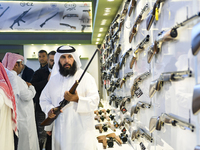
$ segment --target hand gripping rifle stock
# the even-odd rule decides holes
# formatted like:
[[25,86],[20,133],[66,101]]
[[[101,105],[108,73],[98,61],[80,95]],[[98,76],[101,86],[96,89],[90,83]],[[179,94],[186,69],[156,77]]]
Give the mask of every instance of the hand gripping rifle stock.
[[[53,111],[56,116],[57,117],[51,118],[49,118],[49,117],[44,120],[41,124],[41,126],[46,126],[51,124],[58,116],[61,112],[61,110],[65,105],[69,104],[70,101],[63,99],[59,104],[59,106],[55,107],[53,110]],[[69,91],[71,94],[74,94],[77,87],[84,75],[93,59],[96,54],[99,50],[97,48],[96,50],[89,62],[86,67],[84,71],[78,81],[77,79],[74,84]]]

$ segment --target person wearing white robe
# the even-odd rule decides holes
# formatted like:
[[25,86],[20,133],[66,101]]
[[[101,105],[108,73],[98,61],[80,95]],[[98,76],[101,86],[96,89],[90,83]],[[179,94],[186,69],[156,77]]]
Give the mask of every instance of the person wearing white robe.
[[3,60],[2,59],[2,63],[6,69],[7,74],[12,86],[14,93],[16,102],[17,112],[17,121],[19,133],[18,139],[19,137],[18,146],[18,150],[39,150],[39,146],[36,128],[34,111],[33,98],[35,96],[36,92],[33,86],[29,83],[27,83],[16,74],[20,74],[20,68],[16,69],[16,67],[18,64],[17,62],[19,62],[19,66],[17,67],[20,67],[22,63],[23,57],[23,56],[17,54],[11,53],[6,53]]
[[[96,142],[94,120],[94,112],[97,108],[99,100],[98,90],[94,78],[88,73],[86,72],[78,86],[74,95],[78,96],[78,101],[70,101],[73,99],[67,99],[70,103],[63,108],[61,113],[55,120],[52,124],[53,128],[52,133],[52,150],[96,150]],[[83,72],[81,68],[81,64],[80,60],[76,51],[73,47],[69,46],[62,46],[58,48],[54,58],[55,59],[55,63],[52,71],[51,76],[49,81],[42,92],[40,99],[40,104],[42,109],[47,117],[52,110],[52,108],[57,107],[61,101],[65,98],[66,100],[66,95],[64,93],[68,92],[72,86],[76,82],[74,81],[79,79]],[[71,55],[73,58],[77,65],[77,70],[73,76],[71,75],[64,76],[60,74],[59,70],[60,68],[58,63],[61,57],[66,54]]]
[[1,62],[0,65],[0,149],[5,150],[14,150],[14,137],[13,130],[17,136],[18,135],[17,130],[17,123],[16,106],[15,99],[13,91],[9,80],[5,70]]

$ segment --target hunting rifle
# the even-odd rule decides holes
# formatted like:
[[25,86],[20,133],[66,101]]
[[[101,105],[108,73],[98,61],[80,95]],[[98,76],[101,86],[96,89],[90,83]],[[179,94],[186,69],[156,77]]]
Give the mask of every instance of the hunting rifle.
[[156,130],[160,131],[162,126],[167,125],[178,126],[182,129],[184,130],[187,129],[191,131],[192,132],[193,132],[195,127],[193,127],[195,126],[191,124],[181,120],[168,114],[164,113],[163,113],[159,116],[151,117],[149,124],[149,130],[151,134],[154,130]]
[[136,35],[137,31],[137,27],[140,22],[141,24],[142,19],[142,16],[144,12],[148,9],[148,4],[146,4],[143,9],[142,9],[140,13],[135,21],[135,22],[132,28],[131,33],[129,37],[129,43],[131,43],[134,36]]
[[146,29],[149,31],[152,25],[155,18],[156,18],[157,21],[159,17],[159,13],[160,3],[164,2],[166,0],[156,0],[156,2],[154,4],[153,8],[148,15],[148,18],[146,20]]
[[131,70],[137,58],[137,53],[143,50],[144,50],[144,45],[148,43],[149,41],[150,36],[148,34],[136,47],[134,50],[132,60],[131,58],[130,67]]
[[149,48],[148,50],[147,57],[147,62],[150,63],[152,59],[155,54],[159,53],[161,45],[163,42],[171,40],[177,37],[178,35],[177,29],[182,26],[184,26],[191,21],[196,18],[200,17],[200,12],[198,12],[198,13],[189,18],[178,24],[170,29],[166,31],[164,30],[159,33],[158,34],[158,35],[156,39]]

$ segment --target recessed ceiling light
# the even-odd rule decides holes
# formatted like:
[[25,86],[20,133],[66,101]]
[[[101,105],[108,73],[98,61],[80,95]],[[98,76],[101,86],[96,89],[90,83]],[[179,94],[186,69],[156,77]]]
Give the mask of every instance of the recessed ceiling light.
[[106,0],[109,1],[115,1],[113,0]]
[[100,27],[99,32],[102,32],[103,30],[103,28],[101,28]]
[[99,42],[94,43],[97,44],[99,44]]
[[110,13],[104,13],[103,16],[106,16]]
[[101,37],[101,34],[98,34],[97,37]]
[[105,12],[109,13],[110,11],[111,13],[111,8],[105,8]]
[[97,41],[100,41],[100,38],[97,38]]
[[101,21],[101,25],[105,25],[107,20],[108,19],[104,19]]

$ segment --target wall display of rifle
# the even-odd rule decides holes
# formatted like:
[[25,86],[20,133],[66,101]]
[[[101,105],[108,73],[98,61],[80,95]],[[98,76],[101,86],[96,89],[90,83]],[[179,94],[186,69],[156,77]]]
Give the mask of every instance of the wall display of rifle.
[[19,2],[2,2],[1,0],[0,6],[1,4],[0,15],[0,31],[13,32],[19,31],[22,32],[62,32],[60,31],[69,32],[92,32],[92,2],[36,2],[32,1],[26,2],[23,1]]
[[[200,1],[162,0],[149,0],[143,1],[127,0],[123,0],[122,4],[109,28],[108,34],[103,42],[106,46],[105,51],[107,55],[103,62],[109,62],[110,65],[108,69],[112,75],[111,81],[121,80],[119,87],[111,88],[110,95],[106,96],[106,90],[103,90],[103,96],[110,104],[109,106],[119,114],[115,113],[115,119],[120,125],[126,124],[124,128],[131,133],[131,139],[126,140],[133,149],[159,149],[174,150],[179,149],[184,150],[193,149],[198,147],[200,138],[199,131],[200,127],[199,114],[200,85],[199,87],[200,71],[199,67],[200,61],[200,55],[198,54],[200,49],[200,40],[199,36],[200,26],[200,12],[199,14]],[[137,21],[142,14],[141,10],[147,3],[151,11],[145,11],[142,22]],[[124,119],[128,116],[133,119],[132,124],[124,123]],[[127,76],[128,71],[132,73],[131,77]],[[124,21],[120,28],[120,21]],[[119,39],[113,39],[117,35]],[[126,27],[123,26],[125,23]]]

